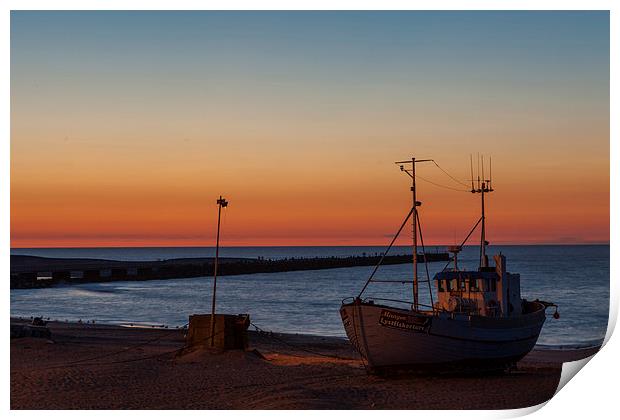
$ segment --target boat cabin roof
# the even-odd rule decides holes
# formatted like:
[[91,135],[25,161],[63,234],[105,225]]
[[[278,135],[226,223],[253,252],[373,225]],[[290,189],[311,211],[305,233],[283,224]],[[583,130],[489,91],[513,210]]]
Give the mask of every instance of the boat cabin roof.
[[443,271],[435,274],[434,280],[443,280],[464,279],[471,278],[478,279],[482,279],[499,280],[499,276],[496,272],[484,271]]

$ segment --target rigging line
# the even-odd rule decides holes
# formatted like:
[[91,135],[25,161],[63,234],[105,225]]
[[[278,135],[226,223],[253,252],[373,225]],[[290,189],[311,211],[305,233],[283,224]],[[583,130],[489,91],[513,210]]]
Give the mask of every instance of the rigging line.
[[459,181],[459,180],[448,173],[448,172],[438,165],[438,163],[434,160],[431,161],[443,172],[449,177],[453,180],[461,185],[466,186],[464,187],[469,187],[468,185],[463,182]]
[[409,219],[414,211],[415,207],[412,207],[399,229],[379,261],[375,267],[369,278],[364,286],[356,298],[360,298],[363,293],[372,279],[379,267],[382,263],[385,257],[391,248]]
[[[482,221],[482,217],[480,217],[474,226],[470,231],[469,233],[459,246],[460,247],[462,247],[466,242],[477,227],[480,223]],[[446,270],[446,269],[452,261],[448,261],[447,263],[441,271],[442,272]]]
[[431,303],[431,307],[434,308],[434,303],[431,285],[430,278],[430,276],[428,268],[428,262],[426,256],[425,248],[424,244],[422,231],[420,222],[419,217],[416,217],[417,221],[418,230],[420,235],[420,239],[423,253],[425,257],[424,260],[425,267],[427,278],[428,287],[430,296]]
[[421,180],[429,183],[439,187],[456,191],[461,192],[470,192],[469,190],[465,190],[439,184],[437,183],[424,178],[416,174],[416,178],[418,178]]

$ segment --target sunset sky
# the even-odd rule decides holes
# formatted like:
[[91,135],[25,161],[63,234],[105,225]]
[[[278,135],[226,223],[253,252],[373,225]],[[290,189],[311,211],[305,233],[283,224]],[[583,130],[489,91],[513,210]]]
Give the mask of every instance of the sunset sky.
[[[223,219],[222,245],[379,245],[387,242],[411,207],[410,181],[393,162],[413,157],[431,158],[464,183],[470,178],[469,156],[478,152],[493,158],[494,193],[489,197],[487,237],[493,243],[609,243],[609,13],[603,12],[11,12],[11,247],[214,245],[217,215],[216,198],[222,193],[230,202]],[[418,181],[425,242],[443,245],[461,240],[479,216],[479,196]],[[419,164],[419,174],[426,179],[455,189],[464,189],[431,164]]]

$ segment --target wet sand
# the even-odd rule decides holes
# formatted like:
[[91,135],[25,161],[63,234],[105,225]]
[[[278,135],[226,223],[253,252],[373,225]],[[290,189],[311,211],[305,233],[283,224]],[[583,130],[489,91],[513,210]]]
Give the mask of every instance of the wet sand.
[[356,353],[346,340],[316,336],[249,332],[251,351],[212,352],[204,349],[178,352],[184,345],[183,333],[179,330],[125,328],[114,326],[49,322],[53,340],[38,338],[11,339],[11,409],[499,409],[520,408],[539,404],[551,398],[558,386],[562,362],[581,359],[593,354],[598,349],[566,350],[535,350],[518,364],[517,370],[508,374],[448,375],[404,375],[388,378],[368,376]]

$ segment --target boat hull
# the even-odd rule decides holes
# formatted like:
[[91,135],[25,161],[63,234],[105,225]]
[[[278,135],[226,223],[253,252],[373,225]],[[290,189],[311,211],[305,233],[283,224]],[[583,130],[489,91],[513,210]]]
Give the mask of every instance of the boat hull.
[[352,303],[343,304],[340,311],[346,333],[351,343],[359,352],[369,369],[378,371],[383,368],[412,368],[418,370],[441,370],[457,368],[494,369],[509,366],[522,358],[534,347],[545,319],[544,305],[530,302],[535,307],[531,312],[515,318],[493,318],[474,316],[455,316],[449,313],[433,314],[357,301]]

